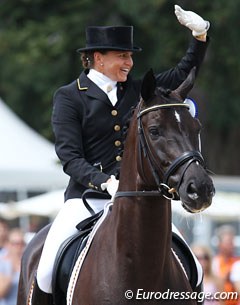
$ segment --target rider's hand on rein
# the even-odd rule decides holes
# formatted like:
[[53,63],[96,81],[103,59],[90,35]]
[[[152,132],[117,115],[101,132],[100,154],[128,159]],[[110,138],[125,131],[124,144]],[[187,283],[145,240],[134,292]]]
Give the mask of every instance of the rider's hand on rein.
[[198,39],[204,41],[206,37],[207,32],[210,26],[210,22],[203,19],[202,17],[195,13],[191,11],[187,11],[183,10],[180,6],[176,5],[175,6],[175,14],[179,22],[183,25],[187,27],[192,31],[192,35]]
[[116,179],[114,175],[111,175],[111,178],[107,180],[107,182],[101,184],[101,187],[103,191],[106,190],[110,194],[112,198],[114,197],[118,188],[119,182],[120,181]]

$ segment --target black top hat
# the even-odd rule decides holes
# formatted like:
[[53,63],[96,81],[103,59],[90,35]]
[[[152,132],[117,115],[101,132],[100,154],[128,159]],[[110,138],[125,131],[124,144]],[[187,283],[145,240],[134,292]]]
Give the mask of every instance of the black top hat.
[[133,46],[133,26],[90,26],[86,28],[86,47],[77,49],[77,52],[91,51],[96,50],[114,50],[135,51],[139,51],[143,50],[139,47]]

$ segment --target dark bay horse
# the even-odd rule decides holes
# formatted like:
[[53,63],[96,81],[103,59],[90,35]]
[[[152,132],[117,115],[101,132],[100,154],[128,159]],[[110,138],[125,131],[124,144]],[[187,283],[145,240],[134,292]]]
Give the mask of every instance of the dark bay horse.
[[[194,83],[195,75],[194,68],[186,80],[174,91],[156,88],[155,79],[151,71],[145,75],[142,87],[142,98],[135,111],[129,128],[124,151],[120,175],[119,188],[116,194],[111,211],[104,220],[97,232],[84,262],[73,293],[72,305],[128,305],[143,304],[147,305],[158,304],[185,304],[196,305],[197,301],[190,294],[193,290],[187,278],[181,263],[172,248],[171,199],[180,199],[184,208],[191,213],[196,213],[202,211],[210,205],[214,194],[214,186],[205,169],[203,157],[200,152],[200,132],[201,126],[199,120],[191,116],[187,105],[183,102]],[[23,259],[19,287],[18,305],[27,305],[27,297],[47,230],[39,235],[27,248]],[[42,305],[53,305],[46,303]]]

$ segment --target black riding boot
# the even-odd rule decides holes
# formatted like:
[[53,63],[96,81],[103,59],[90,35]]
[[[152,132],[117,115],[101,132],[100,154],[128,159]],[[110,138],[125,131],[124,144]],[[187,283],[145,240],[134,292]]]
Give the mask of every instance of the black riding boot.
[[39,287],[37,283],[36,277],[34,280],[34,287],[32,297],[32,305],[52,305],[53,303],[53,298],[52,294],[49,294],[42,291]]

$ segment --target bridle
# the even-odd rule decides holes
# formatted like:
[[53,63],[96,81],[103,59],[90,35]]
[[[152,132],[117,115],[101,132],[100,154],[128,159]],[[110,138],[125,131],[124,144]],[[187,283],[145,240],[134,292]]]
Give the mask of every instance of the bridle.
[[[152,152],[146,136],[144,129],[142,125],[142,116],[150,112],[158,110],[164,108],[179,107],[183,107],[189,109],[189,105],[182,103],[172,103],[166,104],[155,105],[151,107],[141,110],[141,106],[139,103],[137,117],[138,128],[139,142],[138,140],[139,158],[140,171],[144,180],[146,180],[143,169],[142,154],[146,158],[150,166],[151,171],[157,186],[157,191],[120,191],[115,194],[115,198],[120,197],[145,196],[163,196],[168,199],[175,200],[179,200],[179,188],[182,182],[184,174],[190,165],[194,162],[199,162],[205,168],[204,161],[202,154],[198,151],[194,150],[185,152],[174,160],[169,167],[166,172],[163,171],[158,164],[158,163]],[[168,185],[169,179],[178,169],[183,166],[184,166],[178,183],[176,188],[173,188]],[[163,178],[162,183],[158,172],[160,172]]]

